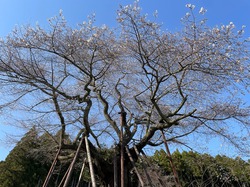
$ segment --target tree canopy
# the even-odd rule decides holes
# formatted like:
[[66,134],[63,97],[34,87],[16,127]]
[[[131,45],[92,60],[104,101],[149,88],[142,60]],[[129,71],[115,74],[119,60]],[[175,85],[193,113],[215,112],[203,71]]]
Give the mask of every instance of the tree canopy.
[[[61,139],[55,143],[61,146],[74,146],[83,133],[89,136],[92,152],[96,151],[104,146],[121,146],[121,132],[124,145],[135,145],[140,151],[146,146],[157,146],[163,143],[159,132],[164,131],[169,141],[189,146],[188,138],[191,134],[195,136],[220,136],[243,152],[248,151],[245,145],[249,143],[248,133],[250,129],[249,122],[249,106],[245,105],[242,94],[248,92],[249,80],[249,60],[248,41],[243,37],[244,29],[236,30],[235,25],[231,22],[227,25],[211,27],[206,24],[206,20],[203,16],[205,9],[198,11],[191,5],[186,5],[189,11],[181,21],[184,28],[178,32],[165,31],[162,25],[142,14],[137,2],[135,4],[122,7],[118,10],[117,21],[117,28],[113,29],[105,25],[95,27],[93,15],[86,21],[73,28],[69,26],[62,14],[49,20],[49,28],[43,29],[39,25],[18,27],[10,34],[0,42],[0,82],[2,89],[6,94],[1,102],[1,107],[24,111],[25,115],[22,119],[22,123],[34,122],[40,127],[48,132],[61,132]],[[65,134],[69,134],[72,140],[70,143],[65,141]]]

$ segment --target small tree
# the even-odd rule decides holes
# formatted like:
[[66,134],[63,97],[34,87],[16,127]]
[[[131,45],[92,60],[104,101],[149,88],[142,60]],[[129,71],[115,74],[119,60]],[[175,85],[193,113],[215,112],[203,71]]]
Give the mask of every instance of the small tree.
[[[2,89],[8,93],[5,98],[8,102],[2,103],[2,107],[19,107],[29,117],[34,117],[36,122],[41,120],[44,128],[49,132],[61,129],[61,137],[58,143],[61,147],[76,149],[77,141],[83,132],[89,136],[91,151],[95,161],[97,175],[107,183],[112,183],[113,169],[97,152],[103,148],[103,144],[117,146],[134,144],[140,152],[145,146],[159,146],[162,142],[159,131],[164,130],[169,140],[188,145],[188,138],[190,134],[206,137],[212,135],[220,136],[240,150],[245,152],[244,145],[249,142],[245,133],[249,130],[249,107],[244,105],[241,93],[246,91],[249,81],[249,67],[247,41],[242,38],[243,29],[237,32],[233,23],[211,28],[206,25],[206,20],[195,14],[194,5],[187,5],[189,11],[183,19],[183,29],[179,32],[167,32],[161,30],[162,26],[142,15],[137,2],[135,4],[121,7],[118,12],[118,29],[110,30],[107,26],[95,27],[93,17],[74,28],[69,27],[62,14],[49,20],[49,29],[43,29],[38,25],[34,27],[29,26],[17,28],[7,37],[1,41],[0,56],[0,78]],[[68,144],[64,142],[66,131],[73,139],[72,143]],[[118,113],[127,114],[122,117],[123,124],[122,131],[120,125],[120,117]],[[233,132],[234,128],[243,130],[243,134]],[[199,13],[204,14],[206,9],[202,8]],[[131,147],[133,157],[137,158],[135,153]],[[121,133],[123,138],[121,142]]]

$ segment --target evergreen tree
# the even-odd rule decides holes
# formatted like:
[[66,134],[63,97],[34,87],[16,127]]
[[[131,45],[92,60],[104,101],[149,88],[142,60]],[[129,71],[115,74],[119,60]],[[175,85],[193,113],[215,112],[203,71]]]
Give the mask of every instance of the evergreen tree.
[[[235,159],[224,156],[218,155],[215,158],[207,154],[199,154],[191,151],[189,152],[183,151],[182,153],[177,150],[172,155],[173,160],[180,179],[182,186],[190,186],[188,187],[205,186],[207,187],[212,186],[231,186],[237,187],[246,186],[250,186],[250,164],[239,157],[236,157]],[[172,171],[169,163],[169,159],[167,155],[164,150],[156,151],[152,158],[162,169],[165,175],[172,175]]]
[[1,162],[0,167],[1,172],[0,175],[0,187],[35,187],[38,183],[42,181],[48,170],[48,166],[44,165],[37,159],[33,157],[32,151],[39,147],[38,135],[37,131],[35,127],[31,128],[17,144],[7,157],[5,161]]

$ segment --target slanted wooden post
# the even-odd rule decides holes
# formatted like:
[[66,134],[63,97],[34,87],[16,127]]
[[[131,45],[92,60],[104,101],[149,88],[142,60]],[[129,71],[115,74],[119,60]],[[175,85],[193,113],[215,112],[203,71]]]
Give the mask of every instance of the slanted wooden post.
[[83,163],[79,177],[76,187],[79,187],[83,173],[85,166],[86,158],[84,158]]
[[[151,162],[147,157],[144,151],[142,150],[141,149],[142,157],[146,163],[147,165],[147,166],[151,167]],[[157,179],[160,184],[160,187],[164,187],[165,186],[162,182],[158,174],[155,175],[157,175]]]
[[71,167],[71,163],[72,164],[71,162],[65,173],[62,179],[61,180],[61,181],[57,187],[61,187],[63,184],[65,180],[65,178],[66,178],[69,171]]
[[90,172],[91,177],[92,187],[96,187],[96,183],[95,178],[93,164],[91,159],[91,155],[89,145],[88,138],[86,135],[85,138],[86,150],[89,164]]
[[64,184],[63,187],[68,187],[68,185],[70,181],[74,166],[75,163],[77,158],[80,151],[83,140],[83,136],[80,141],[76,152],[73,160],[70,166],[70,169],[69,170]]
[[58,157],[60,153],[61,149],[61,146],[60,146],[55,157],[50,169],[48,173],[44,182],[43,187],[47,187],[49,183],[49,181],[52,175],[55,168],[56,162],[57,164]]
[[[142,165],[144,172],[146,175],[147,179],[149,183],[149,186],[153,187],[151,179],[148,173],[145,165],[143,161],[143,159],[141,159],[142,163]],[[138,158],[140,158],[140,154],[136,146],[134,146],[134,149],[136,153]]]
[[169,159],[170,163],[174,176],[176,184],[177,187],[181,187],[181,183],[180,185],[178,174],[174,165],[172,158],[167,142],[165,135],[162,129],[161,131],[163,138],[163,139],[165,146]]
[[140,175],[138,170],[137,169],[134,161],[128,147],[126,145],[125,147],[126,151],[131,162],[133,166],[133,168],[139,180],[142,187],[144,187],[144,183],[141,177],[141,175]]

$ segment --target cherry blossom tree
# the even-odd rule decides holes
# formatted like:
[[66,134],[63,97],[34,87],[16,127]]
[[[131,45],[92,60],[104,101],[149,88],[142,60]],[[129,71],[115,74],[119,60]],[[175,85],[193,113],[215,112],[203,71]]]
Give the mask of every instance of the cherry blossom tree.
[[[162,145],[161,130],[167,135],[168,141],[187,146],[193,146],[189,140],[190,136],[221,137],[241,151],[247,153],[245,145],[249,144],[249,108],[241,95],[248,92],[249,78],[248,40],[243,37],[244,28],[237,31],[233,23],[212,27],[208,26],[203,15],[207,11],[203,7],[199,10],[195,9],[194,5],[187,4],[188,12],[182,20],[183,28],[178,32],[164,31],[163,26],[155,21],[150,21],[148,17],[142,14],[137,2],[132,5],[124,6],[119,9],[117,18],[118,28],[112,29],[104,25],[99,27],[94,25],[95,17],[91,15],[88,20],[80,24],[75,28],[68,26],[66,21],[62,14],[49,20],[49,28],[43,29],[39,25],[18,27],[9,35],[1,40],[0,57],[0,82],[2,89],[5,93],[1,102],[2,109],[9,108],[24,112],[20,124],[36,124],[44,130],[51,133],[61,131],[61,139],[58,145],[62,147],[75,149],[82,134],[88,135],[91,151],[96,163],[96,171],[99,177],[107,183],[111,182],[113,169],[110,164],[103,159],[99,153],[103,148],[113,146],[120,149],[121,144],[129,146],[135,160],[137,159],[132,144],[140,151],[147,146],[157,146]],[[72,145],[64,142],[66,133],[72,137]]]

